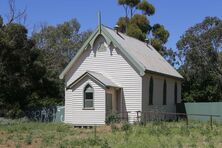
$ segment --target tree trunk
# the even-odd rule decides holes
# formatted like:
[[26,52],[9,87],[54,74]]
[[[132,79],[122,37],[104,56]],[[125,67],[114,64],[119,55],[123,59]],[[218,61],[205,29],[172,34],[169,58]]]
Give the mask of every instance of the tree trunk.
[[133,7],[131,7],[130,9],[131,15],[131,19],[133,15]]

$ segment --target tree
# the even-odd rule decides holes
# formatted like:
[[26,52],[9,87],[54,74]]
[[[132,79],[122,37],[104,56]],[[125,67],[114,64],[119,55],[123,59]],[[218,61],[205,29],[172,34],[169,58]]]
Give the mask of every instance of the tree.
[[80,30],[80,26],[79,22],[75,19],[72,19],[68,21],[63,23],[56,26],[47,26],[43,25],[40,30],[41,31],[37,31],[32,34],[32,38],[36,43],[36,48],[39,48],[43,53],[44,65],[45,65],[48,72],[48,77],[55,83],[56,83],[59,88],[59,93],[58,97],[62,97],[63,99],[64,93],[64,83],[63,81],[59,79],[59,75],[71,59],[72,59],[88,37],[90,36],[91,32],[91,31],[82,32],[78,31]]
[[169,32],[165,30],[164,26],[159,24],[155,24],[152,28],[152,34],[153,38],[151,39],[151,43],[156,50],[160,53],[162,54],[160,55],[170,55],[168,54],[166,53],[171,51],[168,50],[168,52],[165,46],[162,46],[166,43],[169,36]]
[[35,44],[32,40],[27,37],[27,30],[24,26],[15,23],[11,23],[3,24],[2,18],[0,17],[0,66],[0,108],[4,108],[1,114],[11,117],[19,117],[23,115],[25,110],[29,107],[34,106],[43,105],[43,103],[54,99],[53,102],[61,102],[58,97],[59,95],[59,89],[55,83],[50,78],[47,74],[47,70],[43,63],[42,54],[41,50],[35,48]]
[[[118,0],[118,4],[122,6],[123,6],[125,13],[125,17],[120,17],[116,24],[120,27],[119,31],[121,32],[138,39],[142,41],[146,41],[144,40],[149,37],[150,42],[158,52],[166,58],[172,65],[175,64],[175,58],[174,58],[176,54],[172,49],[168,49],[165,45],[169,37],[169,33],[165,28],[164,26],[159,24],[153,24],[155,25],[151,26],[149,21],[148,18],[149,17],[155,14],[155,7],[150,3],[146,0],[141,0],[143,1],[137,0]],[[127,11],[130,11],[130,18],[129,16],[129,12]],[[136,9],[138,13],[135,13]]]
[[180,73],[184,76],[183,91],[183,95],[184,101],[196,101],[200,102],[207,101],[217,101],[222,100],[222,60],[221,56],[222,46],[222,22],[219,18],[213,17],[206,17],[203,21],[188,29],[185,33],[177,43],[177,47],[180,53],[180,57],[182,66],[180,68]]
[[131,18],[132,18],[135,8],[140,2],[140,0],[118,0],[118,4],[123,6],[125,10],[126,16],[127,18],[128,16],[128,10],[130,10],[130,14]]
[[150,16],[154,14],[155,12],[155,7],[151,4],[149,3],[145,0],[141,1],[143,2],[138,3],[138,8],[143,11],[143,14],[146,15]]
[[57,105],[63,103],[63,94],[64,90],[63,81],[59,80],[59,74],[64,68],[91,33],[90,31],[84,32],[79,32],[80,24],[74,19],[57,26],[44,26],[40,31],[34,33],[31,39],[27,37],[27,29],[20,24],[14,23],[14,21],[4,24],[2,17],[0,17],[0,89],[0,116],[6,116],[14,118],[23,116],[25,112],[28,108]]
[[52,70],[58,74],[62,71],[67,64],[75,55],[85,41],[89,36],[91,33],[91,31],[81,32],[79,32],[80,26],[79,22],[75,19],[70,19],[72,20],[63,23],[56,26],[42,26],[39,32],[35,31],[32,35],[32,39],[36,41],[36,46],[43,51],[46,59],[46,63],[45,63],[48,69]]
[[15,0],[8,0],[9,4],[9,10],[8,19],[8,23],[16,22],[21,23],[22,19],[24,23],[25,23],[27,15],[26,14],[26,9],[24,9],[21,11],[22,10],[17,11],[15,3]]

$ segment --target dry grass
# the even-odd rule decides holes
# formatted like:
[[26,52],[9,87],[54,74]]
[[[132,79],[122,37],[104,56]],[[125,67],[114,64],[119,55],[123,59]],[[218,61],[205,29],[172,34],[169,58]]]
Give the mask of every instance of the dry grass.
[[218,148],[222,147],[222,125],[218,124],[214,124],[213,130],[210,128],[209,123],[191,122],[188,128],[184,121],[176,122],[158,122],[150,123],[145,126],[137,125],[118,124],[116,125],[114,124],[110,126],[102,126],[96,128],[96,138],[95,136],[94,129],[84,129],[74,128],[70,125],[55,123],[43,123],[14,121],[7,123],[0,123],[0,147],[12,147],[21,148],[25,147],[30,148],[61,147],[59,148],[72,147],[116,147],[123,148],[121,147],[132,148],[139,147],[143,148],[148,147],[153,147],[155,148],[162,147],[218,147]]

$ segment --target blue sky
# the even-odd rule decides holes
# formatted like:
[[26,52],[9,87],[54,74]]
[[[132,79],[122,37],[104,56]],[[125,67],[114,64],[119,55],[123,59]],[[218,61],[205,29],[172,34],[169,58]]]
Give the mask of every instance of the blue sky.
[[[117,0],[16,0],[16,5],[17,9],[27,8],[27,19],[26,24],[27,28],[31,31],[33,29],[34,25],[38,25],[42,23],[46,23],[49,25],[54,25],[62,23],[73,18],[77,18],[81,25],[81,30],[94,29],[97,25],[97,12],[101,10],[102,16],[102,23],[108,26],[113,27],[120,16],[124,16],[124,12],[122,7],[117,5]],[[149,17],[151,24],[158,23],[163,24],[170,33],[170,36],[168,41],[167,46],[174,49],[176,48],[176,43],[179,39],[182,34],[190,27],[195,24],[202,21],[206,16],[216,16],[222,19],[222,0],[148,0],[155,6],[156,10],[156,15]],[[8,0],[0,0],[0,14],[5,18],[8,11]]]

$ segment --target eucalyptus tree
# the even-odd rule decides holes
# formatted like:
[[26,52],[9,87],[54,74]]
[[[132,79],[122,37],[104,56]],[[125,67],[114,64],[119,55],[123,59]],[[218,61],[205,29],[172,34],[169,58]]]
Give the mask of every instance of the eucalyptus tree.
[[14,23],[12,22],[4,24],[3,20],[0,16],[0,116],[6,116],[14,118],[23,116],[26,109],[30,107],[42,106],[48,104],[55,104],[62,101],[59,91],[59,87],[56,82],[52,80],[47,69],[44,64],[44,60],[42,51],[35,47],[35,42],[27,36],[28,31],[25,27],[20,24]]
[[42,51],[43,55],[44,63],[48,72],[47,73],[51,80],[56,83],[56,87],[59,87],[59,93],[58,97],[63,98],[64,98],[64,83],[63,81],[59,79],[59,75],[68,63],[75,55],[85,41],[90,35],[91,31],[80,32],[80,26],[79,22],[75,19],[71,19],[71,20],[64,22],[64,23],[53,26],[42,25],[39,31],[35,31],[32,35],[32,39],[34,40],[36,44],[35,46]]
[[180,69],[181,72],[184,77],[183,90],[183,97],[185,101],[217,101],[222,100],[222,55],[222,20],[216,17],[206,17],[202,22],[197,24],[190,28],[182,35],[181,39],[177,42],[177,46],[180,53],[180,60],[182,65]]
[[39,31],[35,31],[32,35],[32,39],[36,42],[36,47],[37,47],[43,51],[45,56],[46,61],[45,65],[46,65],[48,69],[53,70],[58,75],[64,68],[66,64],[73,58],[84,42],[89,36],[91,33],[91,31],[80,32],[80,26],[79,22],[75,19],[72,19],[68,21],[63,23],[56,26],[52,26],[42,25]]
[[145,41],[146,38],[149,38],[150,42],[158,52],[166,58],[171,64],[175,64],[175,58],[174,58],[176,53],[171,49],[168,49],[165,45],[169,37],[169,33],[165,28],[164,26],[160,24],[156,24],[152,25],[151,24],[149,20],[149,17],[155,14],[155,7],[150,3],[146,0],[118,0],[118,4],[124,8],[125,16],[120,17],[117,22],[117,24],[119,27],[119,31],[142,41]]

